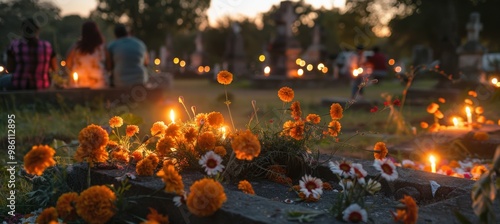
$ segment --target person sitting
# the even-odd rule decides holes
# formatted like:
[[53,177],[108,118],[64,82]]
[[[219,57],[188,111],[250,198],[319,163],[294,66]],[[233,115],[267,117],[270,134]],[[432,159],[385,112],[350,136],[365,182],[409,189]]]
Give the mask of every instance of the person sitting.
[[0,79],[0,89],[7,90],[41,90],[49,88],[51,83],[49,72],[50,71],[56,72],[58,68],[55,52],[49,42],[44,40],[39,39],[40,28],[32,18],[22,21],[22,34],[23,38],[12,41],[7,51],[7,70],[10,74],[3,75]]
[[380,80],[381,79],[387,76],[387,61],[386,56],[382,53],[380,52],[380,48],[376,46],[376,47],[373,48],[374,55],[369,60],[373,66],[373,72],[372,74],[373,78]]
[[148,72],[146,67],[149,61],[146,46],[141,40],[131,36],[124,25],[120,24],[115,26],[114,32],[116,40],[110,43],[107,48],[106,61],[107,68],[112,74],[113,85],[117,87],[124,87],[142,84],[143,85],[147,83],[148,79]]
[[66,61],[68,70],[70,75],[77,74],[77,79],[74,84],[79,87],[98,88],[103,88],[107,87],[107,82],[104,64],[105,55],[104,46],[104,40],[95,22],[89,21],[83,23],[81,31],[81,38],[70,50]]

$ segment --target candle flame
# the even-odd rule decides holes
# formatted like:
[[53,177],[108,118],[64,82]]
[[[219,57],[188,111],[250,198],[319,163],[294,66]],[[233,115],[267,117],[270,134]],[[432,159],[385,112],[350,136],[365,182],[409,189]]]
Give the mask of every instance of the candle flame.
[[222,139],[225,139],[226,137],[226,127],[224,126],[220,128],[220,130],[222,133]]
[[74,72],[73,75],[73,79],[76,83],[78,80],[78,76],[77,72]]
[[173,109],[171,109],[170,112],[170,118],[172,123],[175,123],[175,114]]
[[471,115],[471,111],[470,107],[466,106],[468,107],[465,108],[467,116],[470,116]]
[[436,160],[434,156],[435,155],[430,155],[429,158],[429,160],[431,164],[431,169],[432,173],[436,173]]
[[452,121],[453,120],[454,127],[458,127],[459,122],[458,124],[458,118],[457,117],[453,117]]

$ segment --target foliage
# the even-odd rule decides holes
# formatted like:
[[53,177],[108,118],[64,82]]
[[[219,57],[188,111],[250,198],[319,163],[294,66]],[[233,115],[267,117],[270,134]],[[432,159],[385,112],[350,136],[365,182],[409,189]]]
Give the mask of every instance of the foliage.
[[496,178],[500,173],[500,145],[496,150],[493,160],[492,164],[492,168],[483,174],[478,181],[474,184],[471,196],[473,201],[472,206],[474,212],[479,218],[482,223],[495,223],[495,213],[493,207],[493,203],[496,198],[498,190],[500,189],[500,178]]

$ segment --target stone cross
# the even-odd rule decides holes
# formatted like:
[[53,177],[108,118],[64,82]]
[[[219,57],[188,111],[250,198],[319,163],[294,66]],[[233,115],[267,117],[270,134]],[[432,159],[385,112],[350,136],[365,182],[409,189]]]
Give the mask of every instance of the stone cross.
[[482,25],[480,22],[480,14],[476,12],[470,15],[469,23],[466,26],[466,28],[468,32],[467,37],[468,41],[478,41],[479,39],[479,33],[482,29]]
[[297,18],[296,14],[293,11],[293,7],[291,4],[291,2],[282,2],[285,3],[289,3],[287,4],[283,4],[285,12],[282,16],[284,16],[282,18],[285,23],[285,36],[287,37],[291,37],[293,36],[292,27]]

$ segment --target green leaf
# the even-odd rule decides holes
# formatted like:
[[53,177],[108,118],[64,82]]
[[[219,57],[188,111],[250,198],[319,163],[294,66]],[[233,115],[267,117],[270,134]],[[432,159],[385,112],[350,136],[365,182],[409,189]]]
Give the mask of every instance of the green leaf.
[[143,119],[140,117],[131,113],[125,113],[119,116],[122,117],[122,118],[125,124],[135,125],[139,125],[143,123]]

